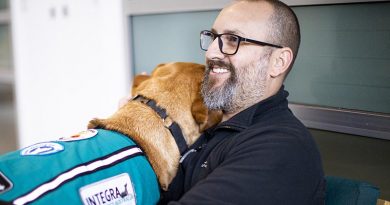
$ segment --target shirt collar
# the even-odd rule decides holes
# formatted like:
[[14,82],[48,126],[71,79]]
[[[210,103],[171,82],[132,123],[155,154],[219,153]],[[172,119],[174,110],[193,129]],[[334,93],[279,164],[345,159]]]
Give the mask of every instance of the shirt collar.
[[218,125],[217,128],[221,126],[233,126],[235,127],[244,129],[250,126],[255,116],[261,115],[271,109],[279,107],[288,107],[288,103],[287,98],[289,94],[285,89],[284,91],[284,86],[282,86],[278,92],[274,95],[269,97],[242,111],[235,115],[230,119]]

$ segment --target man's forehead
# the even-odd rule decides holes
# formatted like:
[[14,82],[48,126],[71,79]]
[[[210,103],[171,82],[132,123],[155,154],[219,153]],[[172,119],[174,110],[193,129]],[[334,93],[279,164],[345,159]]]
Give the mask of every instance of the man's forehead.
[[218,16],[214,23],[212,31],[218,33],[230,33],[240,35],[247,35],[253,32],[257,33],[265,28],[269,18],[272,13],[272,7],[268,3],[262,2],[254,2],[240,1],[232,4],[223,9]]

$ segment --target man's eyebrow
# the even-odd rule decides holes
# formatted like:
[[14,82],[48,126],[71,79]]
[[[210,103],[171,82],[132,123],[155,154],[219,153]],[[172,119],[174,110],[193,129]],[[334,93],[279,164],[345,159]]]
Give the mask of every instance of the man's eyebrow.
[[[230,30],[232,29],[226,29],[221,33],[228,34],[243,35],[244,35],[241,31],[234,29]],[[213,28],[210,30],[214,33],[219,33]]]
[[242,35],[244,34],[240,31],[235,29],[231,30],[230,29],[226,29],[225,31],[224,29],[224,33],[226,33],[238,35]]

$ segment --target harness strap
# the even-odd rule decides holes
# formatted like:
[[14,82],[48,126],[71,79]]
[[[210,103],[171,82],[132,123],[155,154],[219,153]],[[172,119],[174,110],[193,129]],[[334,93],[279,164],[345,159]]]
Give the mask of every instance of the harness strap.
[[[181,129],[179,125],[176,122],[172,121],[171,126],[167,127],[172,135],[178,147],[181,156],[184,154],[188,147]],[[141,102],[147,105],[155,111],[160,117],[164,122],[168,116],[168,115],[165,109],[158,106],[156,102],[156,101],[147,98],[141,95],[136,95],[133,99]]]
[[169,130],[173,136],[179,149],[180,155],[182,156],[186,151],[188,149],[187,144],[183,135],[181,129],[177,123],[175,122],[173,122],[169,128]]

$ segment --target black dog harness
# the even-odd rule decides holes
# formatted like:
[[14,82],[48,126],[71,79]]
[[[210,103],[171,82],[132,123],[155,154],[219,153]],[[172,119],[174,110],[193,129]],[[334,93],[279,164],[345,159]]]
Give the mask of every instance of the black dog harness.
[[[176,142],[177,145],[181,156],[183,156],[183,155],[187,149],[188,148],[184,137],[180,127],[179,126],[175,121],[166,119],[168,118],[170,119],[164,108],[159,107],[155,101],[151,99],[145,97],[141,95],[136,95],[132,100],[138,101],[146,105],[147,105],[155,111],[160,117],[163,121],[165,126],[171,133]],[[169,122],[171,122],[170,126]]]

